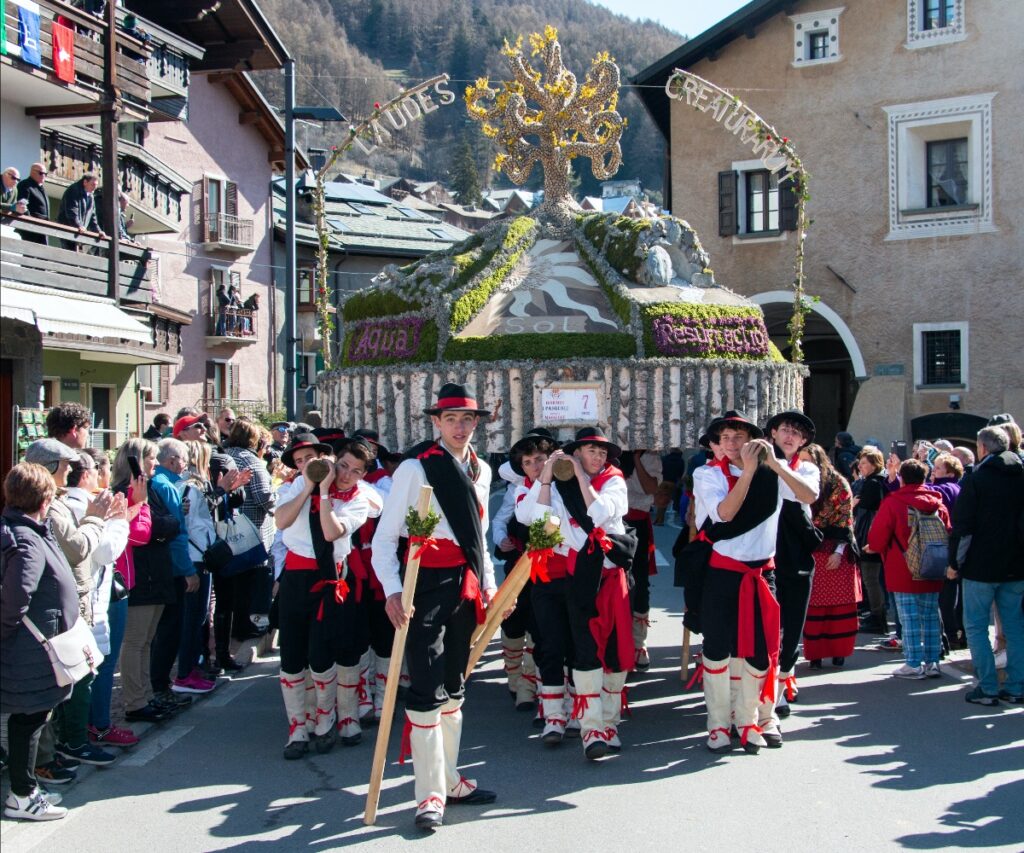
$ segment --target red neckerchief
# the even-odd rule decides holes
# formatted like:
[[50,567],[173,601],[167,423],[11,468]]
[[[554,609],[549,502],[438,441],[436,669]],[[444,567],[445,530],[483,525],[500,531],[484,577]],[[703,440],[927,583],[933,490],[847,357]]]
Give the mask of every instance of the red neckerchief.
[[595,491],[599,492],[603,486],[611,479],[617,476],[625,480],[623,472],[618,468],[608,463],[604,468],[593,477],[590,482]]
[[[340,500],[344,502],[350,501],[358,492],[358,482],[350,488],[344,491],[339,491],[333,485],[329,491],[328,496],[329,500]],[[320,505],[320,493],[311,495],[311,508],[318,512]]]
[[706,462],[707,467],[717,468],[723,472],[728,484],[728,489],[730,493],[738,481],[739,477],[731,473],[729,458],[724,456],[720,459],[716,459]]

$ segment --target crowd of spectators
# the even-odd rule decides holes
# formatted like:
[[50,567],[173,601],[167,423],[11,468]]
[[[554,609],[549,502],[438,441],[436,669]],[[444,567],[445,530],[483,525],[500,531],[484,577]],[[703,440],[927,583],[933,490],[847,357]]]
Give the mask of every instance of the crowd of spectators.
[[[111,458],[89,446],[91,413],[78,403],[61,403],[46,416],[47,438],[35,441],[4,481],[2,594],[0,598],[0,697],[11,788],[4,814],[22,819],[47,820],[65,816],[56,787],[73,781],[80,765],[114,765],[117,751],[139,742],[132,724],[164,722],[216,687],[220,676],[244,668],[231,651],[268,633],[274,592],[273,517],[278,487],[290,477],[281,460],[293,431],[322,432],[307,424],[273,423],[269,429],[226,408],[211,414],[190,408],[157,415],[142,437],[128,439]],[[812,667],[841,666],[853,651],[857,631],[886,633],[877,648],[903,652],[905,661],[892,675],[910,679],[939,678],[941,658],[958,649],[969,649],[977,680],[966,701],[977,704],[1024,703],[1024,474],[1020,427],[1007,415],[997,415],[978,433],[976,451],[944,441],[915,443],[907,460],[841,432],[830,451],[811,443],[800,454],[820,471],[818,498],[810,510],[820,535],[803,650]],[[81,618],[90,628],[103,659],[93,673],[69,687],[58,684],[46,652],[27,627],[29,619],[45,638],[67,632]],[[210,571],[223,522],[244,516],[264,549],[262,562]],[[922,517],[936,518],[943,533],[947,567],[943,578],[919,577],[908,551]],[[666,458],[666,471],[685,483],[683,455],[675,449]],[[656,523],[663,521],[674,485],[666,476],[663,502],[655,501]],[[18,176],[6,171],[4,188]]]

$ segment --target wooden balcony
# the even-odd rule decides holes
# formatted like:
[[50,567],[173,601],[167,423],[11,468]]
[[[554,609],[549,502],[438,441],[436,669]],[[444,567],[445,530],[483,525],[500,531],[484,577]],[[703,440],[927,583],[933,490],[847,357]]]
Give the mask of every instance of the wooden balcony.
[[[178,231],[187,215],[187,196],[192,184],[137,143],[118,139],[120,188],[130,197],[130,210],[136,221],[133,234],[172,232]],[[48,193],[59,205],[59,198],[65,188],[88,172],[101,174],[101,137],[93,127],[61,125],[42,130],[40,145],[40,159],[48,168],[47,185]]]
[[216,249],[240,254],[244,254],[252,251],[254,247],[253,234],[253,220],[223,213],[204,215],[204,235],[205,239],[203,245],[205,249]]
[[[0,276],[5,280],[99,296],[108,296],[108,252],[110,240],[89,233],[80,234],[73,228],[28,217],[3,216],[2,223],[13,228],[21,240],[5,236],[0,251]],[[150,250],[121,242],[119,249],[119,287],[118,300],[144,305],[153,302],[149,265]]]
[[224,343],[245,346],[259,342],[259,311],[247,309],[225,309],[217,308],[212,315],[208,317],[208,327],[206,342],[208,346],[216,346]]
[[[91,106],[99,103],[104,91],[104,71],[107,36],[106,21],[60,0],[37,0],[40,16],[40,46],[41,65],[36,67],[22,61],[18,46],[18,7],[13,3],[5,4],[4,21],[8,52],[0,61],[5,67],[5,98],[26,107],[26,112],[41,118],[53,118],[87,114]],[[117,35],[117,80],[124,107],[123,119],[146,120],[149,116],[152,91],[147,68],[151,46],[119,28]],[[55,73],[52,52],[52,29],[58,15],[74,30],[74,57],[75,79],[70,83],[60,80]]]

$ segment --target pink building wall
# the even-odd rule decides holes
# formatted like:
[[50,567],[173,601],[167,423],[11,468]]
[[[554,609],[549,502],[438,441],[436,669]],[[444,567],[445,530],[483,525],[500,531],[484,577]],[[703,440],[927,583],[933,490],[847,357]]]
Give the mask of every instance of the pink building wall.
[[[187,122],[151,123],[144,147],[195,184],[205,176],[225,178],[238,186],[238,217],[253,221],[253,251],[243,254],[203,249],[201,227],[197,222],[202,203],[195,191],[189,199],[188,223],[178,234],[154,235],[149,244],[160,257],[160,303],[192,314],[193,322],[182,330],[182,364],[171,368],[169,399],[146,407],[150,416],[157,411],[168,411],[173,415],[181,406],[192,406],[204,396],[207,362],[216,360],[237,366],[239,399],[265,401],[267,410],[275,410],[273,287],[269,196],[272,171],[268,158],[268,141],[252,126],[239,123],[240,106],[224,86],[203,75],[193,75],[189,87],[189,118]],[[256,343],[208,345],[207,295],[213,265],[240,273],[242,301],[254,293],[260,294],[261,309],[257,317],[258,334]]]

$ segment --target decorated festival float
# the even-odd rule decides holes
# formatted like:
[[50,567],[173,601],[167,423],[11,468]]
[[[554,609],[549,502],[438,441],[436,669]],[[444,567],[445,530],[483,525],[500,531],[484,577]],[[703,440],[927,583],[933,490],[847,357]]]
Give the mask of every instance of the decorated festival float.
[[337,366],[318,376],[324,420],[347,428],[374,427],[388,447],[404,448],[430,436],[431,425],[422,412],[445,381],[468,382],[493,415],[476,435],[477,450],[501,453],[533,425],[545,425],[565,437],[582,424],[600,424],[613,440],[629,448],[695,447],[703,425],[726,409],[740,408],[756,421],[801,404],[804,366],[786,362],[769,338],[760,307],[716,282],[709,257],[689,223],[674,216],[640,219],[581,211],[570,194],[570,162],[577,157],[589,158],[596,178],[609,179],[621,166],[620,139],[626,124],[616,109],[620,78],[618,66],[607,54],[597,56],[581,82],[563,65],[557,33],[550,27],[528,39],[537,68],[523,50],[522,39],[504,49],[511,77],[498,88],[482,78],[464,92],[469,115],[501,147],[494,164],[518,185],[526,181],[535,164],[544,170],[543,203],[528,216],[498,220],[461,244],[403,267],[387,266],[369,288],[352,294],[340,307],[343,341]]

